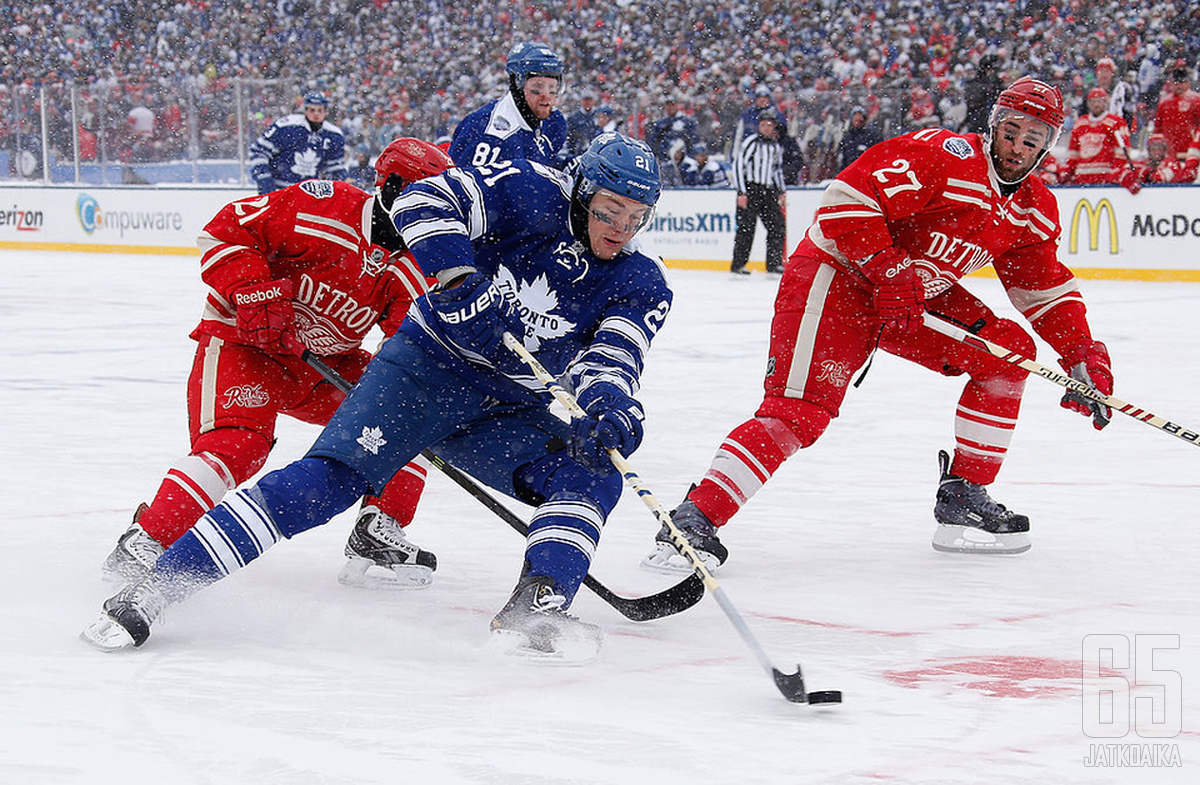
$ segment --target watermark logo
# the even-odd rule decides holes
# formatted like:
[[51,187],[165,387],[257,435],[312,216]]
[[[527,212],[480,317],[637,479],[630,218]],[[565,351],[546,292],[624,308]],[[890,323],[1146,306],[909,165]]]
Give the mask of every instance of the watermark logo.
[[[1095,739],[1115,739],[1127,737],[1131,731],[1141,739],[1164,739],[1176,737],[1182,731],[1182,680],[1179,672],[1161,666],[1165,653],[1155,662],[1156,653],[1179,649],[1179,635],[1141,634],[1133,636],[1132,646],[1128,636],[1117,634],[1092,634],[1082,640],[1082,725],[1085,736]],[[1092,743],[1084,760],[1086,766],[1109,767],[1183,766],[1176,743]]]

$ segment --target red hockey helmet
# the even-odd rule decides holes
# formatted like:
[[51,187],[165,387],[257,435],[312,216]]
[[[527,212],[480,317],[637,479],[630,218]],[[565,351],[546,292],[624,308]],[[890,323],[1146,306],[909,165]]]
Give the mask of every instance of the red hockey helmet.
[[1037,162],[1020,179],[1036,169],[1041,159],[1054,147],[1061,132],[1065,117],[1064,103],[1061,92],[1055,87],[1025,75],[1000,93],[992,110],[987,133],[989,150],[996,135],[996,130],[1005,119],[1017,115],[1023,115],[1039,122],[1046,127],[1044,145]]
[[445,152],[433,144],[412,137],[401,137],[392,141],[379,156],[375,164],[376,176],[376,187],[382,187],[393,173],[398,175],[403,182],[402,188],[415,181],[439,174],[455,165]]

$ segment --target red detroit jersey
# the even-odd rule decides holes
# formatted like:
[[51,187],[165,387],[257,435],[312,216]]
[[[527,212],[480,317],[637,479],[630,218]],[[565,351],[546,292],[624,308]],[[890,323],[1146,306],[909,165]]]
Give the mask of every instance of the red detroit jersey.
[[[945,292],[963,276],[990,264],[994,267],[1013,304],[1037,327],[1040,319],[1058,306],[1069,303],[1083,307],[1073,274],[1057,259],[1059,228],[1057,200],[1037,176],[1026,177],[1010,195],[1003,194],[978,134],[959,135],[942,129],[928,129],[887,140],[870,148],[839,175],[826,191],[814,222],[795,255],[820,257],[860,276],[859,263],[889,246],[896,246],[912,258],[928,299]],[[1076,342],[1078,335],[1045,336],[1056,348]]]
[[293,282],[297,334],[303,344],[317,355],[331,355],[356,350],[371,327],[378,322],[386,335],[392,334],[402,321],[413,299],[427,291],[427,281],[408,252],[391,254],[370,240],[373,196],[345,182],[309,180],[272,193],[230,202],[206,225],[199,238],[202,279],[210,288],[202,319],[192,336],[209,335],[240,343],[230,292],[245,284],[283,279]]

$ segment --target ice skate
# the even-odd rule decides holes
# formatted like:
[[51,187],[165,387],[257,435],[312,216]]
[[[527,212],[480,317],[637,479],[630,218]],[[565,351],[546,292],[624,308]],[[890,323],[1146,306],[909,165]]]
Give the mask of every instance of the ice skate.
[[491,622],[491,647],[504,654],[557,664],[581,665],[591,661],[598,655],[603,634],[598,626],[582,621],[564,610],[566,598],[558,592],[552,578],[538,576],[526,576],[519,581],[509,601]]
[[437,564],[436,556],[410,542],[396,519],[371,504],[361,509],[345,549],[348,560],[339,572],[338,581],[345,585],[361,588],[395,590],[423,589],[431,585]]
[[990,498],[985,487],[968,481],[950,473],[950,456],[944,451],[939,451],[939,463],[941,475],[934,513],[938,525],[931,545],[937,551],[961,553],[1018,554],[1030,549],[1028,517],[1013,512]]
[[[691,500],[686,499],[671,513],[672,521],[682,532],[709,572],[716,570],[727,559],[728,551],[721,543],[716,534],[716,528]],[[668,528],[664,525],[655,537],[655,550],[644,558],[641,563],[642,567],[651,571],[666,573],[690,573],[695,569],[672,543]]]
[[135,512],[130,527],[119,537],[116,547],[105,560],[102,566],[102,576],[105,581],[118,585],[123,585],[139,581],[145,577],[166,549],[140,526],[139,521],[148,506],[142,502]]
[[160,617],[168,601],[155,579],[151,577],[125,587],[114,596],[105,601],[100,617],[81,633],[81,638],[97,648],[106,651],[114,651],[141,646],[149,637],[151,625]]

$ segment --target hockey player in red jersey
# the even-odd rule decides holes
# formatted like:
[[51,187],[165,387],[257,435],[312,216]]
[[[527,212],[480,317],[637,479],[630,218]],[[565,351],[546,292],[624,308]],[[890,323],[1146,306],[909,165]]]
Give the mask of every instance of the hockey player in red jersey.
[[[1072,375],[1110,394],[1114,382],[1105,345],[1093,339],[1075,278],[1056,256],[1060,230],[1056,199],[1033,172],[1059,135],[1064,119],[1061,93],[1051,86],[1025,76],[999,94],[985,136],[929,128],[876,144],[837,176],[825,192],[812,226],[785,266],[775,305],[763,401],[753,417],[734,428],[719,448],[707,473],[672,516],[708,565],[717,567],[729,554],[716,535],[793,453],[814,443],[837,414],[852,377],[878,347],[944,375],[968,377],[955,412],[955,456],[939,453],[941,476],[936,496],[934,548],[943,552],[1018,553],[1029,549],[1029,519],[992,500],[986,490],[999,471],[1017,421],[1026,372],[927,328],[922,321],[926,311],[1030,358],[1035,354],[1034,340],[1019,324],[1000,317],[958,283],[961,277],[991,264],[1014,305],[1058,355]],[[643,564],[650,569],[688,568],[663,532]],[[1068,395],[1062,405],[1092,417],[1096,428],[1102,428],[1111,412]]]
[[[201,278],[209,289],[201,321],[190,337],[199,342],[187,388],[191,451],[169,469],[150,505],[142,504],[103,567],[108,577],[126,582],[141,578],[161,554],[231,490],[261,469],[273,444],[276,419],[281,413],[305,422],[325,425],[344,397],[300,357],[306,348],[348,379],[357,381],[372,355],[360,346],[374,325],[390,336],[404,319],[412,300],[427,291],[426,280],[386,215],[388,206],[408,184],[454,166],[445,152],[419,139],[394,139],[379,157],[374,195],[343,182],[309,180],[278,191],[230,202],[205,226],[199,238]],[[339,577],[346,584],[385,588],[419,588],[430,584],[437,559],[408,541],[401,528],[411,521],[424,484],[427,467],[414,461],[398,472],[378,497],[365,497],[346,549],[348,560]]]
[[1129,130],[1125,120],[1108,112],[1109,94],[1102,89],[1096,88],[1089,92],[1086,101],[1089,113],[1078,118],[1070,134],[1067,157],[1060,176],[1060,183],[1081,185],[1120,184],[1135,194],[1141,188],[1136,172],[1131,166],[1128,154]]
[[1169,145],[1165,136],[1160,133],[1151,133],[1146,140],[1146,158],[1134,165],[1140,182],[1144,184],[1159,183],[1173,183],[1182,184],[1191,183],[1196,177],[1197,167],[1200,163],[1200,128],[1193,138],[1193,145],[1185,162],[1168,155]]

